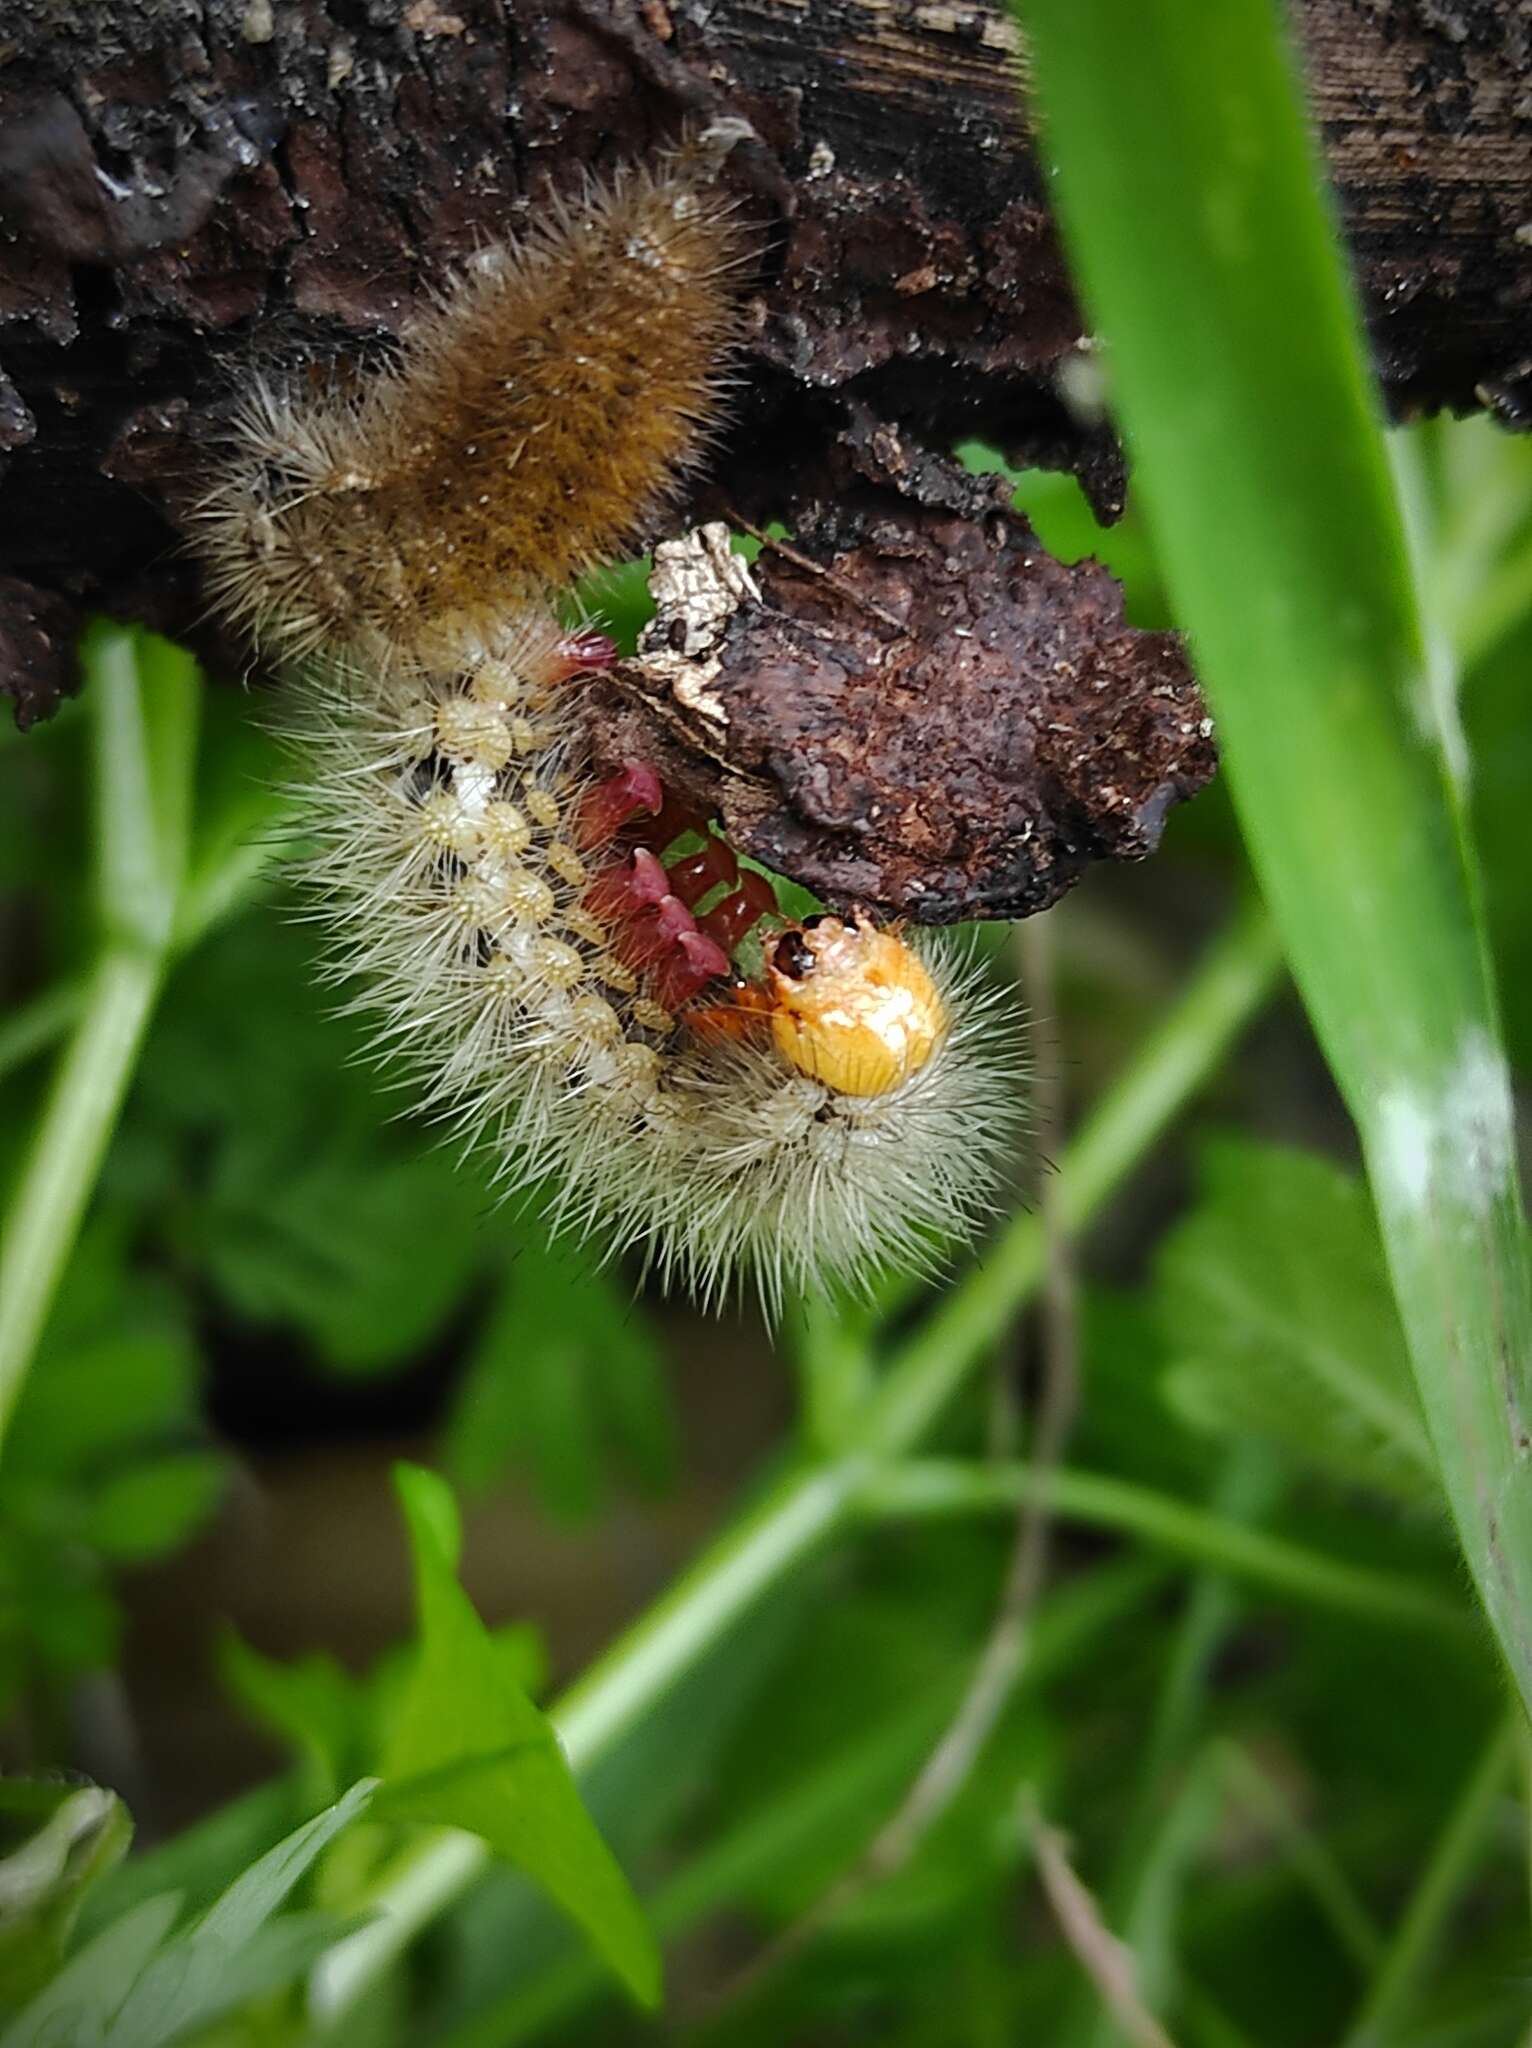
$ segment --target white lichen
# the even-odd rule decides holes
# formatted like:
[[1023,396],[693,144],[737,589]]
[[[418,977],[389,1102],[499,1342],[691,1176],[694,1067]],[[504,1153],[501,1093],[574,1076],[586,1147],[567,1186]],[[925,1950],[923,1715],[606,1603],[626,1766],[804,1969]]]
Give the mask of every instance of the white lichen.
[[1388,1205],[1408,1211],[1449,1208],[1482,1217],[1508,1191],[1515,1170],[1515,1126],[1510,1080],[1504,1057],[1490,1034],[1477,1024],[1464,1034],[1457,1053],[1434,1087],[1413,1082],[1396,1084],[1380,1092],[1376,1111],[1375,1152],[1381,1194]]

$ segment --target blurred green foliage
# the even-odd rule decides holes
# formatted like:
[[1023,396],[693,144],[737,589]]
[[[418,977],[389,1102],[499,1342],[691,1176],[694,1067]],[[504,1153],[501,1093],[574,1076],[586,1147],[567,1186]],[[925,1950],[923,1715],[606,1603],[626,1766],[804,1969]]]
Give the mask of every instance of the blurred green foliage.
[[[1009,1538],[1001,1519],[982,1514],[873,1527],[780,1592],[580,1787],[676,1955],[670,2039],[737,2044],[875,2039],[909,2048],[1036,2037],[1092,2048],[1116,2039],[1028,1892],[1023,1784],[1062,1818],[1180,2042],[1283,2044],[1336,2037],[1390,1946],[1389,1930],[1494,1740],[1497,1681],[1470,1634],[1438,1642],[1268,1598],[1076,1526],[1063,1545],[1023,1682],[950,1808],[896,1876],[855,1886],[813,1937],[729,1989],[739,1934],[790,1930],[857,1867],[961,1697],[999,1590]],[[73,1693],[118,1653],[114,1571],[184,1547],[216,1511],[232,1460],[205,1421],[209,1362],[280,1353],[298,1439],[305,1389],[388,1382],[426,1353],[452,1374],[439,1450],[471,1502],[525,1487],[557,1525],[593,1523],[688,1481],[663,1330],[620,1273],[558,1246],[391,1101],[351,1022],[313,980],[314,940],[270,877],[177,967],[149,1037],[126,1114],[7,1443],[0,1499],[0,1678],[34,1761],[67,1758]],[[1293,1121],[1341,1131],[1291,1022],[1259,1039],[1216,1082],[1214,1127],[1164,1220],[1138,1213],[1080,1304],[1086,1403],[1069,1462],[1334,1557],[1457,1583],[1369,1206],[1352,1169],[1274,1139]],[[171,1841],[116,1865],[48,1854],[45,1823],[19,1827],[39,1891],[16,1911],[21,1997],[79,1921],[51,1994],[114,1970],[122,1997],[175,1956],[215,1899],[297,1826],[387,1760],[413,1683],[422,1730],[461,1696],[520,1698],[547,1686],[543,1645],[514,1615],[484,1634],[459,1607],[477,1677],[448,1659],[423,1681],[405,1644],[360,1676],[322,1650],[283,1662],[229,1635],[217,1655],[232,1701],[292,1754],[288,1772]],[[477,2044],[629,2038],[601,1966],[514,1871],[489,1867],[338,2025],[357,2042]],[[1161,901],[1188,889],[1212,904],[1240,884],[1240,850],[1225,805],[1205,799],[1174,824],[1158,870],[1089,886],[1054,922],[1079,1088],[1123,1061],[1167,992]],[[375,1803],[318,1853],[303,1910],[276,1912],[186,2005],[183,2038],[227,2048],[329,2039],[296,1986],[387,1891],[419,1832]],[[40,734],[0,743],[0,884],[19,924],[13,999],[71,983],[88,951],[80,718]],[[1474,1905],[1432,1936],[1439,1958],[1396,2037],[1420,2048],[1509,2048],[1528,2019],[1526,1914],[1505,1778],[1456,1897]],[[1523,626],[1490,653],[1465,692],[1479,827],[1514,1044],[1532,1010],[1532,940],[1521,873],[1527,722],[1515,714],[1532,640]],[[877,1317],[815,1313],[794,1335],[815,1434],[853,1429]],[[1060,552],[1109,547],[1139,616],[1154,618],[1157,586],[1133,523],[1098,536],[1069,479],[1027,478],[1022,498]],[[210,694],[200,776],[203,807],[238,804],[272,764],[237,697]],[[490,1825],[471,1773],[506,1731],[484,1725],[431,1813]],[[0,1072],[12,1148],[35,1098],[41,1046]],[[946,1448],[976,1450],[997,1415],[975,1394],[943,1432]]]

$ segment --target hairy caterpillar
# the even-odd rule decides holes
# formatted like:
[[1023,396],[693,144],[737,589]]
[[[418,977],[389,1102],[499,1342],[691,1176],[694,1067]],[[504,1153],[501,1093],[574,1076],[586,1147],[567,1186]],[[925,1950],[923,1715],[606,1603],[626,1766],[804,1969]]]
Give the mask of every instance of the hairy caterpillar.
[[610,663],[611,642],[558,625],[551,593],[618,548],[696,458],[718,413],[736,319],[730,286],[744,243],[696,145],[553,206],[528,240],[488,252],[406,335],[396,361],[367,381],[310,395],[261,384],[235,418],[230,454],[201,508],[201,541],[218,605],[274,652],[300,658],[291,693],[317,850],[306,867],[325,904],[338,962],[381,1021],[379,1045],[412,1065],[427,1102],[494,1146],[508,1180],[546,1183],[557,1221],[643,1251],[661,1275],[713,1299],[742,1271],[774,1305],[785,1283],[864,1277],[884,1258],[915,1259],[980,1216],[1013,1126],[1013,1048],[985,1029],[985,1000],[948,959],[852,916],[785,923],[768,884],[668,795],[643,761],[597,778],[582,730],[580,674]]

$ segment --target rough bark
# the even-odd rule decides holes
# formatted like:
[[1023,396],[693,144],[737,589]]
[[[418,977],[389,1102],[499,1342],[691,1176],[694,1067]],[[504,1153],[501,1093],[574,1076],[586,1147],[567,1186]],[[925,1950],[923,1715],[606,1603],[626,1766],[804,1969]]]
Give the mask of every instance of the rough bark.
[[[945,491],[942,450],[963,435],[983,436],[1020,461],[1075,470],[1103,518],[1121,509],[1124,467],[1109,425],[1078,407],[1070,370],[1087,344],[1026,125],[1019,36],[1003,7],[916,0],[307,0],[0,0],[0,608],[0,682],[24,722],[45,714],[70,679],[71,625],[102,606],[192,638],[225,667],[242,658],[210,636],[180,526],[224,404],[251,359],[366,353],[479,241],[517,230],[546,191],[723,112],[745,115],[760,139],[735,152],[727,175],[762,232],[744,387],[728,441],[695,508],[759,518],[818,506],[850,443],[893,435],[907,467],[895,495],[920,500],[914,469]],[[1292,0],[1316,115],[1335,181],[1385,392],[1396,410],[1487,404],[1518,425],[1532,413],[1532,14],[1488,0]],[[1170,765],[1178,789],[1206,772]]]

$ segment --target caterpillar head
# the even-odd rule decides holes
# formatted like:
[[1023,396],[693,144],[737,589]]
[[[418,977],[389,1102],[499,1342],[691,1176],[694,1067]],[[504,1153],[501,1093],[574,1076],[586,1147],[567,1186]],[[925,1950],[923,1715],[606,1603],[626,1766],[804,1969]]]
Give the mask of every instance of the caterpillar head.
[[833,915],[813,918],[771,937],[764,948],[772,1033],[778,1051],[795,1069],[841,1094],[860,1097],[884,1096],[922,1070],[945,1035],[948,1023],[945,1003],[924,963],[896,933],[878,929],[859,911],[850,924]]

